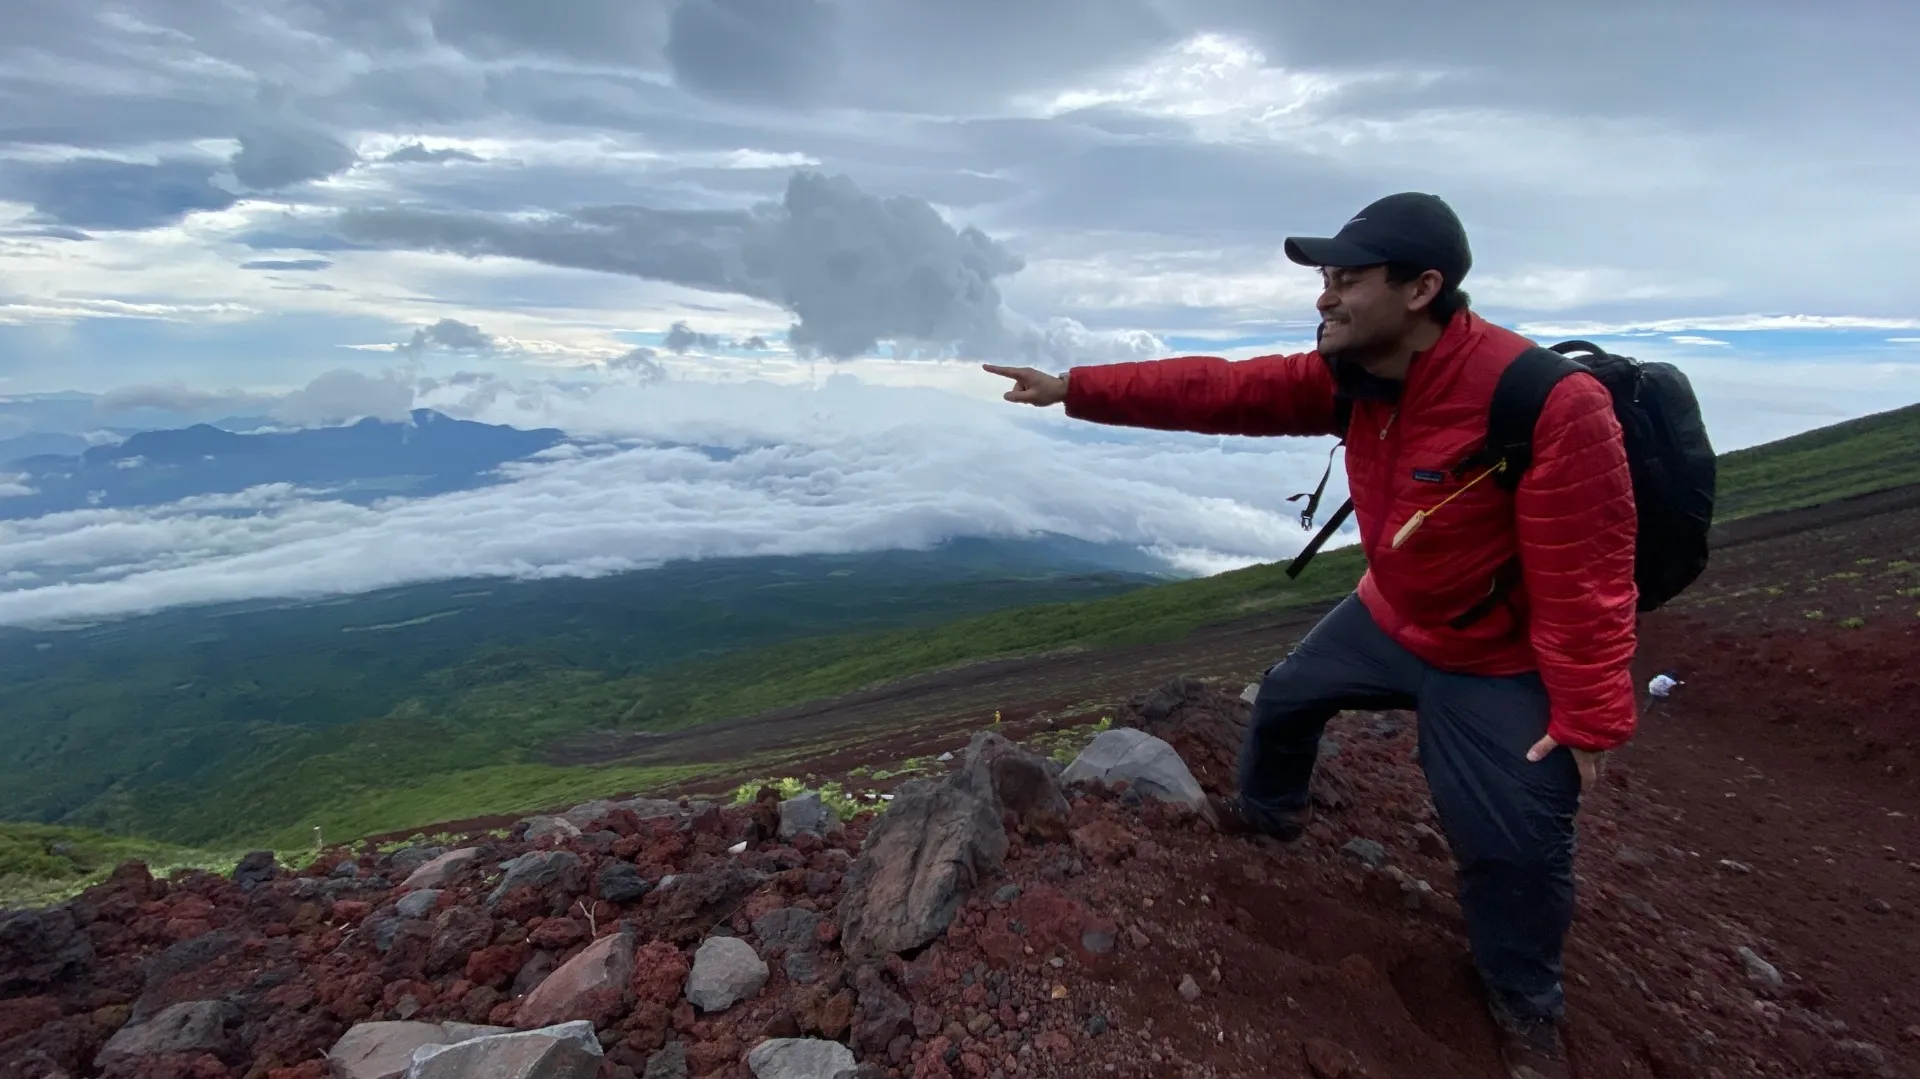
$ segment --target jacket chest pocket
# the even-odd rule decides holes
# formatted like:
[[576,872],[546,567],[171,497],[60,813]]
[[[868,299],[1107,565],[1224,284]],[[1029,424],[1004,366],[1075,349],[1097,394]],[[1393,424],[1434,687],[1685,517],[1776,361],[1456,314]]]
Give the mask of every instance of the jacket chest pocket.
[[1409,551],[1454,550],[1481,541],[1495,545],[1506,530],[1512,511],[1512,496],[1499,485],[1497,476],[1480,467],[1463,473],[1454,472],[1461,455],[1442,457],[1409,454],[1400,464],[1392,486],[1396,492],[1396,510],[1388,524],[1387,543],[1395,549]]

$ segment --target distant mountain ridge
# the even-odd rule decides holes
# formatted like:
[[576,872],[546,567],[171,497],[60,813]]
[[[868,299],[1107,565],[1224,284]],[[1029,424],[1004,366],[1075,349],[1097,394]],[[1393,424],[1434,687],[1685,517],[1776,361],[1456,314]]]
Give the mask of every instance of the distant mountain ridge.
[[42,454],[17,460],[9,466],[34,493],[0,500],[0,517],[15,519],[80,508],[154,505],[193,496],[237,492],[256,485],[275,483],[329,486],[329,496],[358,503],[393,494],[428,495],[477,486],[486,472],[506,462],[526,457],[565,441],[565,432],[554,428],[524,429],[457,419],[430,409],[415,409],[406,423],[368,418],[347,426],[241,433],[210,424],[135,433],[119,444],[92,447],[72,456]]

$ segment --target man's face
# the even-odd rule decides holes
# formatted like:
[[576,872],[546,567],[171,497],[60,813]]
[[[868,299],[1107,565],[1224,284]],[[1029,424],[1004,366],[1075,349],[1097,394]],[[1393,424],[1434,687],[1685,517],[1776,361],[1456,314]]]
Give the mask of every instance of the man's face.
[[1323,291],[1316,305],[1322,316],[1318,347],[1322,354],[1365,366],[1394,356],[1425,314],[1413,305],[1423,294],[1421,277],[1399,285],[1388,281],[1384,266],[1322,269]]

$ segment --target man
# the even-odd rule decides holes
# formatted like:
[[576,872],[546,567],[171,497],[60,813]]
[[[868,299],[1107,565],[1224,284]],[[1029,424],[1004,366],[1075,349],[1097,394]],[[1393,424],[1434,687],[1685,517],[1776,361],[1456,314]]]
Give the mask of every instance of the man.
[[1338,433],[1336,399],[1349,406],[1345,465],[1367,571],[1356,589],[1263,677],[1255,697],[1235,795],[1215,804],[1225,830],[1295,840],[1311,818],[1309,787],[1323,725],[1344,708],[1412,708],[1419,717],[1420,757],[1439,818],[1457,860],[1468,937],[1513,1076],[1567,1075],[1561,1038],[1563,942],[1573,913],[1574,821],[1582,790],[1594,783],[1601,754],[1629,739],[1638,718],[1630,664],[1635,648],[1635,505],[1621,429],[1604,386],[1580,372],[1556,384],[1535,427],[1534,460],[1511,490],[1480,469],[1455,470],[1484,441],[1490,400],[1502,369],[1533,342],[1474,315],[1460,286],[1472,263],[1465,232],[1452,210],[1436,196],[1406,192],[1374,201],[1329,238],[1286,240],[1288,258],[1323,273],[1317,350],[1234,362],[1206,356],[1080,367],[1058,377],[1028,368],[986,367],[1014,381],[1005,399],[1044,407],[1063,402],[1068,415],[1094,422],[1216,434],[1313,436]]

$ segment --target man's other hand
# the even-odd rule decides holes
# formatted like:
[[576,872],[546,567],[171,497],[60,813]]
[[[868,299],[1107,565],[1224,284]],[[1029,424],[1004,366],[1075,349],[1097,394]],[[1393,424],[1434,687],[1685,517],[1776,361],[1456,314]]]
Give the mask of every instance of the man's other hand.
[[[1576,762],[1581,779],[1583,792],[1592,792],[1604,767],[1605,752],[1585,750],[1569,746],[1569,750]],[[1560,745],[1552,736],[1543,736],[1528,752],[1527,759],[1532,762],[1539,762]]]
[[1067,395],[1068,379],[1064,376],[1056,376],[1031,368],[1017,368],[988,364],[983,366],[986,371],[1011,379],[1016,384],[1002,396],[1009,402],[1030,404],[1038,407],[1047,407],[1064,401]]

